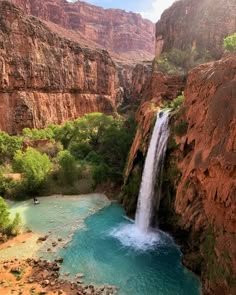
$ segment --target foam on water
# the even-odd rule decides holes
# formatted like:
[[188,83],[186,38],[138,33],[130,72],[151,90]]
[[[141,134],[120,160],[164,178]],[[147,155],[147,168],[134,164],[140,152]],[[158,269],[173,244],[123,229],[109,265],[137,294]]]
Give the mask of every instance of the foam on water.
[[144,232],[139,229],[135,224],[122,224],[116,228],[112,229],[109,234],[113,237],[118,239],[122,245],[127,247],[131,247],[137,250],[146,251],[154,248],[159,244],[163,244],[163,240],[162,240],[160,235],[157,231],[153,230],[149,230],[148,232]]

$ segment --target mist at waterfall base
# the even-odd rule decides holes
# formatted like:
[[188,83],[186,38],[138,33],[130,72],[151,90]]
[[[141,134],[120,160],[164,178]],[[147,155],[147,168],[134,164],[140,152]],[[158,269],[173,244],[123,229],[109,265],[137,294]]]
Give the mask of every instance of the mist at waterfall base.
[[145,161],[139,195],[135,220],[135,224],[121,226],[121,227],[112,231],[113,236],[119,239],[122,244],[133,247],[140,250],[145,250],[152,249],[157,243],[160,244],[162,240],[156,229],[152,229],[150,225],[152,220],[154,203],[158,207],[160,201],[161,195],[162,178],[165,156],[169,134],[168,121],[169,123],[169,112],[160,111],[157,115],[156,121],[151,138]]

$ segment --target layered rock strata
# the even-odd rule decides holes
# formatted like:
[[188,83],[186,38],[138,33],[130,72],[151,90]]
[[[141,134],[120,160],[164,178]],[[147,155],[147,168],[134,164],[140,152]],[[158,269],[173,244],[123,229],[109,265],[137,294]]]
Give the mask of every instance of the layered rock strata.
[[182,175],[178,185],[175,203],[175,209],[178,219],[178,224],[180,228],[190,233],[188,243],[189,247],[188,254],[184,260],[187,265],[193,268],[197,265],[200,271],[203,282],[204,294],[218,294],[227,295],[236,293],[236,172],[236,54],[224,58],[218,62],[201,65],[190,72],[185,91],[186,101],[184,107],[186,111],[180,120],[186,120],[188,127],[187,132],[179,141],[183,159],[178,165]]
[[24,127],[41,128],[50,123],[60,124],[67,120],[72,120],[86,113],[97,111],[111,114],[115,110],[120,98],[120,89],[115,65],[107,52],[103,50],[94,50],[82,47],[77,43],[53,33],[46,25],[34,17],[24,15],[23,11],[8,2],[2,1],[0,5],[0,120],[1,129],[13,134],[20,132]]
[[143,19],[140,14],[139,14],[118,9],[106,9],[86,3],[87,2],[78,1],[71,3],[64,0],[13,0],[13,2],[25,9],[28,13],[54,23],[70,30],[77,31],[86,38],[96,43],[110,51],[123,54],[127,53],[131,56],[133,55],[141,59],[152,58],[154,55],[154,29],[155,31],[154,25],[151,21]]
[[197,1],[193,0],[180,0],[175,2],[172,6],[163,13],[161,19],[156,25],[156,56],[160,56],[163,51],[165,52],[173,48],[177,48],[182,50],[195,49],[199,52],[204,61],[204,55],[211,55],[213,59],[217,59],[222,56],[223,50],[223,39],[236,31],[236,5],[235,0],[201,0]]
[[[171,136],[169,140],[163,183],[163,197],[158,218],[160,226],[165,229],[171,231],[183,248],[184,255],[183,260],[184,264],[200,276],[203,283],[203,294],[210,295],[220,294],[225,295],[232,295],[236,293],[236,168],[236,54],[226,56],[217,62],[200,65],[189,73],[185,90],[185,103],[171,119]],[[166,93],[159,90],[164,96],[157,96],[158,90],[150,87],[151,83],[146,89],[155,89],[156,98],[149,101],[150,96],[146,96],[147,101],[143,103],[137,115],[140,124],[130,152],[129,160],[126,172],[126,187],[132,179],[135,186],[138,179],[133,176],[141,171],[136,168],[142,167],[155,115],[157,110],[153,101],[157,102],[164,98]],[[133,200],[131,195],[126,195],[122,200],[127,210],[132,215],[135,211],[137,196]],[[159,83],[154,83],[153,87],[163,87],[160,82],[161,74],[156,73]],[[171,91],[167,83],[166,87],[166,91]],[[169,79],[165,77],[165,82]]]

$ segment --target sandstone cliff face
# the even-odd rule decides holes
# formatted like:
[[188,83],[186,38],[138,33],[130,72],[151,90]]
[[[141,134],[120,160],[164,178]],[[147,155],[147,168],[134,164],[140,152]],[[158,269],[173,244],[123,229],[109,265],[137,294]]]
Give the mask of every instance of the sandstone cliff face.
[[209,51],[213,58],[217,58],[221,57],[223,48],[223,38],[231,34],[236,31],[236,7],[235,0],[198,0],[200,1],[192,0],[179,0],[173,4],[171,8],[167,9],[162,15],[161,20],[156,25],[156,56],[160,56],[161,52],[170,50],[172,48],[176,48],[184,50],[192,46],[196,48],[203,55],[205,50]]
[[219,294],[232,295],[236,293],[236,167],[236,54],[224,58],[218,62],[201,65],[190,72],[185,92],[186,99],[185,108],[185,119],[188,124],[187,134],[180,139],[180,147],[183,153],[183,160],[178,164],[182,175],[178,186],[175,203],[175,209],[179,222],[179,227],[191,233],[189,241],[190,250],[184,261],[189,267],[194,260],[202,261],[201,274],[204,285],[204,294]]
[[79,32],[88,39],[93,41],[110,51],[113,51],[117,53],[128,53],[142,59],[153,58],[154,52],[154,25],[151,21],[143,19],[140,14],[130,12],[128,13],[122,10],[116,9],[104,9],[84,2],[78,1],[74,3],[70,3],[64,0],[13,0],[13,2],[22,7],[29,13],[35,16],[42,18],[43,20],[50,21],[68,29]]
[[138,151],[145,155],[147,150],[150,132],[153,126],[153,122],[155,121],[155,117],[157,112],[164,101],[170,101],[176,98],[182,91],[184,87],[184,83],[182,77],[171,76],[167,76],[162,73],[158,72],[153,72],[151,76],[148,80],[143,88],[142,95],[142,101],[139,109],[136,114],[136,119],[139,124],[139,128],[137,128],[137,132],[132,146],[131,148],[130,155],[126,171],[126,176],[128,176],[132,170]]
[[63,38],[49,30],[44,24],[34,17],[26,17],[21,10],[8,2],[0,2],[0,118],[0,128],[11,133],[18,133],[25,127],[32,127],[41,128],[50,123],[62,123],[66,120],[71,120],[88,112],[99,111],[106,113],[112,113],[116,108],[119,90],[115,65],[106,51],[102,50],[94,50],[80,47],[79,44]]
[[[203,294],[210,295],[231,295],[236,294],[236,144],[236,54],[223,57],[220,61],[198,66],[189,73],[185,93],[186,101],[178,113],[171,118],[171,130],[177,130],[182,125],[181,136],[173,132],[169,140],[163,187],[163,196],[159,213],[158,220],[161,227],[171,232],[182,245],[184,254],[183,261],[185,265],[201,276],[203,284]],[[153,120],[160,104],[161,100],[175,98],[181,87],[173,88],[177,81],[158,73],[154,73],[154,75],[147,85],[143,92],[145,102],[143,102],[137,114],[139,125],[136,136],[131,149],[126,174],[125,196],[122,201],[127,210],[131,215],[135,213],[138,192],[143,164],[153,124]],[[129,194],[129,185],[130,181],[138,190],[131,190],[132,194]]]
[[137,131],[130,152],[125,174],[125,186],[131,186],[136,188],[132,192],[124,195],[121,200],[129,215],[134,215],[136,207],[139,187],[141,179],[142,167],[149,143],[151,132],[153,128],[158,110],[164,101],[170,101],[172,100],[182,93],[184,86],[183,77],[167,76],[159,72],[153,72],[143,87],[141,95],[142,101],[140,106],[136,114],[136,119],[138,123]]
[[130,64],[118,63],[116,64],[117,66],[120,84],[120,85],[123,89],[123,96],[124,102],[123,100],[124,105],[128,105],[140,103],[141,98],[143,89],[147,82],[150,78],[152,74],[152,66],[151,62],[149,62],[143,63],[145,62],[136,64]]

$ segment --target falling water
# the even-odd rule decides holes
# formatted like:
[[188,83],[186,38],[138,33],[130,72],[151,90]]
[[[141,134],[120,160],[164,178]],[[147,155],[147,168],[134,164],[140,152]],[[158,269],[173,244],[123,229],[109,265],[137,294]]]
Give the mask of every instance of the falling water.
[[143,172],[141,186],[139,194],[136,214],[135,221],[136,226],[143,232],[147,232],[150,226],[151,221],[153,216],[153,212],[154,194],[159,206],[161,195],[161,189],[163,169],[164,161],[169,133],[168,125],[169,117],[169,113],[161,111],[157,114],[157,118],[153,132],[146,158]]
[[165,243],[163,236],[164,233],[160,234],[160,232],[150,227],[153,217],[154,207],[158,209],[161,196],[162,177],[163,171],[164,161],[169,133],[168,125],[169,117],[169,112],[160,111],[157,115],[157,118],[148,150],[145,162],[142,178],[141,186],[139,194],[138,202],[135,221],[134,223],[122,224],[115,228],[110,233],[110,235],[118,239],[124,246],[131,247],[137,250],[146,251],[154,248],[158,245]]

